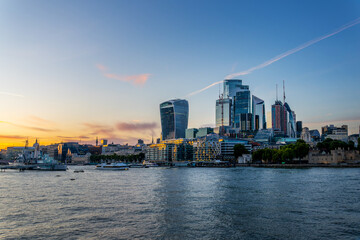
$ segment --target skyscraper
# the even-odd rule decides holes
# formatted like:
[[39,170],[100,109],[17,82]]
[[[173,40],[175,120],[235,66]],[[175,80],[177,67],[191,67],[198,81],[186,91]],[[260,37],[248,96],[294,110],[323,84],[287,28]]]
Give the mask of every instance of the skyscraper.
[[289,120],[288,124],[287,131],[285,132],[289,137],[294,138],[296,137],[296,119],[295,112],[291,110],[290,106],[285,101],[284,106],[288,114],[288,120]]
[[162,140],[171,139],[181,138],[185,138],[185,131],[188,126],[188,116],[189,108],[187,100],[178,99],[174,99],[161,103],[160,106],[161,128],[162,128]]
[[[217,126],[221,126],[221,120],[225,126],[230,126],[234,128],[240,128],[241,114],[248,114],[251,112],[250,101],[250,96],[249,85],[242,85],[242,80],[236,79],[225,79],[223,85],[223,98],[217,100],[216,122]],[[228,118],[227,109],[230,108],[230,113]],[[226,108],[225,113],[226,114],[224,119],[224,107]],[[223,106],[220,104],[223,103]]]
[[252,121],[252,128],[253,130],[266,129],[266,124],[265,109],[265,105],[264,100],[261,99],[253,95],[252,96],[252,116],[253,114]]
[[232,104],[232,100],[228,98],[222,98],[222,97],[217,100],[216,101],[216,127],[226,126],[230,126],[231,122],[231,114]]
[[233,127],[236,128],[240,128],[240,122],[241,114],[247,114],[251,112],[250,93],[249,86],[245,85],[242,85],[239,91],[238,91],[233,99],[234,104],[233,105]]
[[286,134],[287,132],[287,113],[286,108],[283,106],[282,102],[277,100],[272,106],[272,127],[275,134],[277,133]]
[[223,90],[224,98],[233,98],[236,94],[236,93],[240,91],[242,86],[242,80],[236,79],[225,79],[223,83]]

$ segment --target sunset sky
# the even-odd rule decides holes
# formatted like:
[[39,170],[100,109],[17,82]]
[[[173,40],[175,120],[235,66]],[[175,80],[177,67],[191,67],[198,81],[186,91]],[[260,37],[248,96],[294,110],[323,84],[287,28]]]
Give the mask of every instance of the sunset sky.
[[225,78],[229,75],[251,69],[315,39],[335,32],[353,21],[351,26],[267,65],[237,77],[250,87],[251,93],[265,100],[267,113],[276,98],[275,84],[279,84],[279,94],[285,79],[287,101],[305,127],[320,129],[325,124],[349,125],[350,134],[359,133],[360,117],[360,25],[356,22],[360,16],[360,1],[220,1],[198,0],[185,1],[165,0],[92,1],[78,0],[66,1],[0,0],[0,149],[9,146],[23,146],[27,137],[32,144],[37,137],[41,144],[70,141],[80,141],[84,143],[95,143],[96,136],[118,143],[135,144],[138,138],[144,139],[146,143],[160,136],[159,103],[174,98],[185,98],[190,102],[189,127],[215,126],[215,102],[218,97],[220,84],[195,94],[191,94]]

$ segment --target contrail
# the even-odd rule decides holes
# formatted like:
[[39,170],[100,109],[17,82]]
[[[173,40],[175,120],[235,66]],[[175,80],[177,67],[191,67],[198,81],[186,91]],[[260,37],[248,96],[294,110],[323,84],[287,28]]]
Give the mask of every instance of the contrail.
[[0,92],[0,94],[5,95],[17,97],[22,97],[22,98],[25,96],[18,94],[6,92]]
[[[283,53],[261,64],[244,71],[232,74],[229,75],[224,78],[226,79],[231,79],[235,77],[249,74],[256,70],[261,69],[288,56],[299,51],[312,45],[320,41],[330,37],[339,33],[347,29],[360,23],[360,17],[342,26],[336,30],[326,35],[316,38],[301,45],[297,47]],[[187,95],[188,97],[197,94],[223,82],[224,81],[218,81],[204,88],[191,93]]]

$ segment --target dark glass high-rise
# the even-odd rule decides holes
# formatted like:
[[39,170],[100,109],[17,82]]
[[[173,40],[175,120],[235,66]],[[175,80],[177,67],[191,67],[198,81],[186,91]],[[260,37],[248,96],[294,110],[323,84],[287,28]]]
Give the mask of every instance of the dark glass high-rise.
[[179,99],[174,99],[161,103],[160,106],[161,128],[162,128],[162,140],[181,138],[185,138],[185,131],[188,126],[188,118],[189,106],[187,100]]

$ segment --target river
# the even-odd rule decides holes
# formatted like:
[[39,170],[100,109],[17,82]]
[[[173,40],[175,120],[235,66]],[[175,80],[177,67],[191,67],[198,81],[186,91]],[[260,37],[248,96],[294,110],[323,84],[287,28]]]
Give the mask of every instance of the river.
[[[127,171],[108,171],[94,170],[93,166],[80,167],[70,166],[68,172],[12,171],[0,172],[0,239],[7,239],[355,239],[360,239],[360,169],[317,168],[305,169],[278,169],[245,167],[241,168],[165,168],[131,169]],[[84,169],[85,173],[73,173],[77,169]]]

